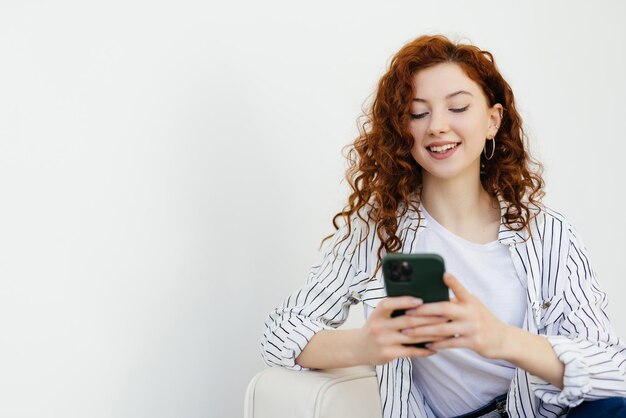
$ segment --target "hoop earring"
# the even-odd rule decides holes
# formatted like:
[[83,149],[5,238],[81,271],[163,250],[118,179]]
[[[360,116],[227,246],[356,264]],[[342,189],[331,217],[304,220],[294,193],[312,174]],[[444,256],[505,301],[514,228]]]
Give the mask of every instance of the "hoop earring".
[[489,156],[487,156],[487,154],[486,150],[487,146],[485,145],[483,152],[484,152],[485,158],[486,160],[490,160],[493,158],[495,151],[496,146],[495,139],[495,135],[494,138],[493,138],[489,140],[493,142],[492,150]]

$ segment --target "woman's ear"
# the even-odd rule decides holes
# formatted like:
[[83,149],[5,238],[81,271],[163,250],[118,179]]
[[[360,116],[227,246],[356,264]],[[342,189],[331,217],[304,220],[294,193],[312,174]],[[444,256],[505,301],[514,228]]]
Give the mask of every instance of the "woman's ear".
[[503,115],[503,111],[504,111],[503,107],[500,103],[496,103],[490,108],[489,113],[489,117],[488,138],[494,138],[496,135],[502,123]]

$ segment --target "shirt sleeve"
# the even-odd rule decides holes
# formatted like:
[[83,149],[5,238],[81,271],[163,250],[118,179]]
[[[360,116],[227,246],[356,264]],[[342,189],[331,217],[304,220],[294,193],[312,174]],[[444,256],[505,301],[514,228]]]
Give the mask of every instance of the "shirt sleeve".
[[305,286],[292,293],[280,306],[271,311],[265,322],[265,328],[261,344],[262,357],[269,366],[281,366],[297,370],[306,370],[295,362],[305,346],[318,331],[325,329],[335,329],[345,322],[351,305],[359,302],[358,297],[364,290],[370,277],[368,263],[371,256],[373,233],[361,219],[354,218],[350,230],[346,227],[340,228],[325,249],[321,264],[312,268]]
[[566,263],[567,277],[563,298],[563,319],[558,329],[558,335],[546,336],[558,357],[565,366],[564,375],[564,386],[562,390],[532,376],[536,395],[546,403],[559,405],[563,407],[574,407],[586,400],[592,400],[616,396],[626,396],[626,344],[615,335],[605,311],[608,302],[606,295],[600,288],[595,274],[590,265],[585,247],[574,229],[570,227],[570,237]]

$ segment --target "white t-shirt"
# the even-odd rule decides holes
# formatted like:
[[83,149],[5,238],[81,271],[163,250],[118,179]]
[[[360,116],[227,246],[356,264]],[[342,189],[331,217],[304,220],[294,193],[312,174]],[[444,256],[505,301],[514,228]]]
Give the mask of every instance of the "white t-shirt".
[[[451,273],[495,315],[501,320],[517,327],[522,327],[527,305],[525,288],[516,275],[508,247],[497,241],[485,244],[479,244],[468,241],[452,233],[439,224],[422,208],[428,224],[416,246],[415,252],[437,253],[443,257],[447,273]],[[413,380],[421,389],[425,396],[426,400],[438,417],[453,417],[467,413],[482,407],[498,396],[506,393],[514,374],[515,367],[506,361],[485,359],[469,349],[445,349],[432,356],[425,358],[413,358]]]

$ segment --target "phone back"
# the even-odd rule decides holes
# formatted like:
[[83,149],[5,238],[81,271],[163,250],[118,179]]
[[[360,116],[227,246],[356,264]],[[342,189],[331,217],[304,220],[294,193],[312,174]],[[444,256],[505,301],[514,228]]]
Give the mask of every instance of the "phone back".
[[421,298],[425,303],[449,300],[449,292],[448,288],[443,281],[443,275],[445,271],[445,267],[443,258],[437,254],[409,254],[393,253],[385,256],[382,261],[383,275],[388,296],[403,296],[407,295]]

